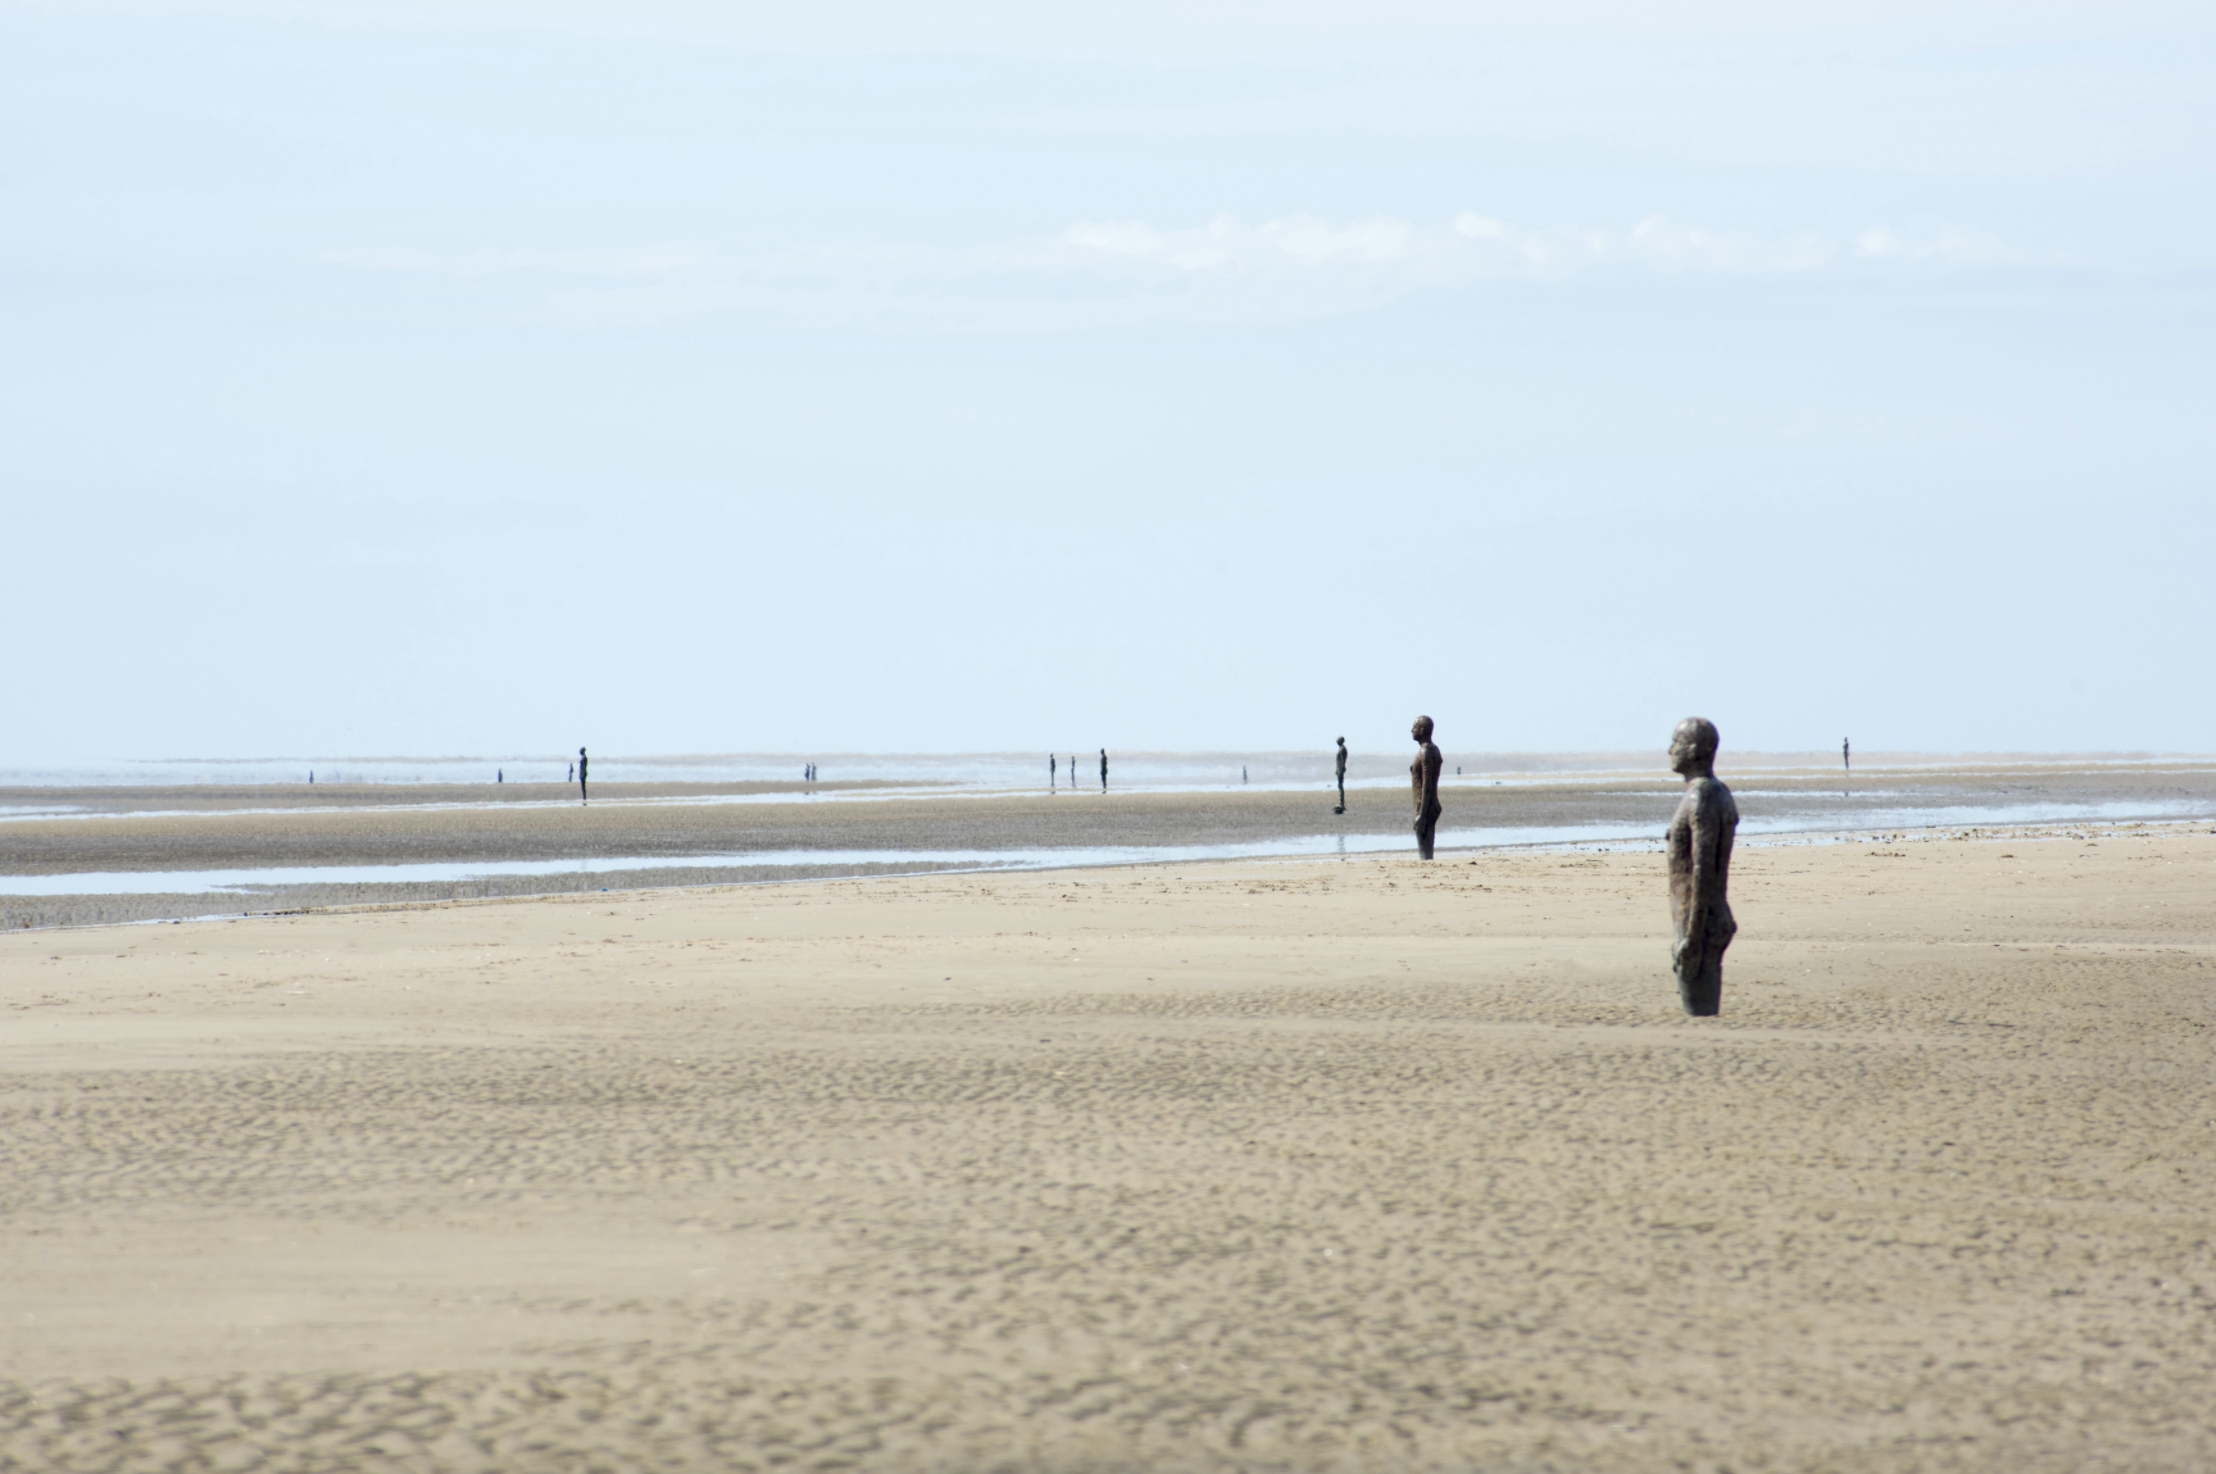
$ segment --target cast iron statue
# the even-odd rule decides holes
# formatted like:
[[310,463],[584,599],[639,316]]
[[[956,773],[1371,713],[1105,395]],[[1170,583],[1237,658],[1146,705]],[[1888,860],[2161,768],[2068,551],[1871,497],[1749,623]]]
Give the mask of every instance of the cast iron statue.
[[1334,811],[1336,815],[1345,813],[1345,800],[1344,787],[1348,758],[1345,738],[1342,736],[1337,739],[1336,764],[1336,777],[1338,793],[1338,804]]
[[1672,960],[1686,1014],[1698,1017],[1715,1016],[1720,1012],[1722,958],[1737,931],[1727,898],[1728,870],[1739,815],[1728,787],[1714,777],[1713,766],[1719,739],[1716,727],[1704,718],[1687,718],[1676,727],[1669,751],[1672,769],[1686,779],[1686,791],[1668,830],[1669,879],[1674,933]]
[[1442,755],[1432,741],[1434,725],[1430,716],[1419,716],[1413,724],[1411,734],[1420,749],[1410,768],[1415,815],[1414,829],[1421,859],[1432,860],[1437,822],[1443,811],[1438,796],[1438,785],[1443,765]]

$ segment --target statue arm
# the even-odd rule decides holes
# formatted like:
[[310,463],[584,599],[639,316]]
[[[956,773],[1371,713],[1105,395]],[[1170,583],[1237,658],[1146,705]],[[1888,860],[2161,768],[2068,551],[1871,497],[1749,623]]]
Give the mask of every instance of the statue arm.
[[1685,878],[1682,913],[1677,917],[1677,935],[1673,944],[1673,963],[1680,968],[1701,966],[1710,938],[1710,919],[1722,892],[1723,878],[1717,866],[1722,815],[1707,793],[1690,795],[1691,800],[1681,811],[1679,822],[1683,827]]
[[1690,879],[1688,894],[1686,937],[1681,945],[1689,952],[1705,949],[1709,942],[1712,923],[1723,899],[1725,879],[1721,843],[1725,832],[1721,807],[1704,794],[1695,806],[1690,825]]

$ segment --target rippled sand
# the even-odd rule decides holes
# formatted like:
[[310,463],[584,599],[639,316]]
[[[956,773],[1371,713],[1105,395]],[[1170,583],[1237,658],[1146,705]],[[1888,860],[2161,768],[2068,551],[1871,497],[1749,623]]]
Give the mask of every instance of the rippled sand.
[[920,878],[463,904],[417,910],[0,936],[0,1470],[725,1470],[2210,1469],[2216,1357],[2216,840],[2207,825],[2031,840],[1741,849],[1723,1019],[1684,1020],[1671,991],[1658,857],[1527,855]]

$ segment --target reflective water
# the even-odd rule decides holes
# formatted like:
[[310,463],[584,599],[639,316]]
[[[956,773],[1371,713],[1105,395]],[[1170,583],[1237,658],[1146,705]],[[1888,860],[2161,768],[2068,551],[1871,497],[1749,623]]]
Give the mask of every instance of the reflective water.
[[[506,877],[605,877],[615,886],[626,873],[684,871],[803,871],[811,875],[881,872],[888,867],[978,870],[1034,870],[1265,858],[1406,852],[1413,846],[1406,832],[1304,835],[1233,844],[975,849],[786,849],[697,855],[281,867],[223,870],[103,872],[0,876],[0,895],[29,897],[195,894],[248,896],[294,886],[358,886],[462,883]],[[1844,815],[1805,811],[1748,817],[1741,823],[1741,836],[1839,836],[1881,830],[1952,829],[2208,817],[2210,805],[2192,801],[2075,804],[2051,802],[1857,810]],[[1438,838],[1441,850],[1483,850],[1536,846],[1656,844],[1662,837],[1658,824],[1620,821],[1572,825],[1444,829]]]

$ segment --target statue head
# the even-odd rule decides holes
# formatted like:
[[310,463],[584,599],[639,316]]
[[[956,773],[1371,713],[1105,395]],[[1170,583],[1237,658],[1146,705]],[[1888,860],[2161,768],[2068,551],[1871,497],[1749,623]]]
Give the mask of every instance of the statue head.
[[1669,753],[1672,770],[1684,775],[1711,773],[1715,754],[1719,745],[1719,734],[1714,724],[1705,718],[1689,717],[1679,723],[1673,733]]
[[1427,743],[1431,741],[1434,729],[1433,720],[1427,714],[1416,718],[1411,730],[1412,738],[1419,743]]

